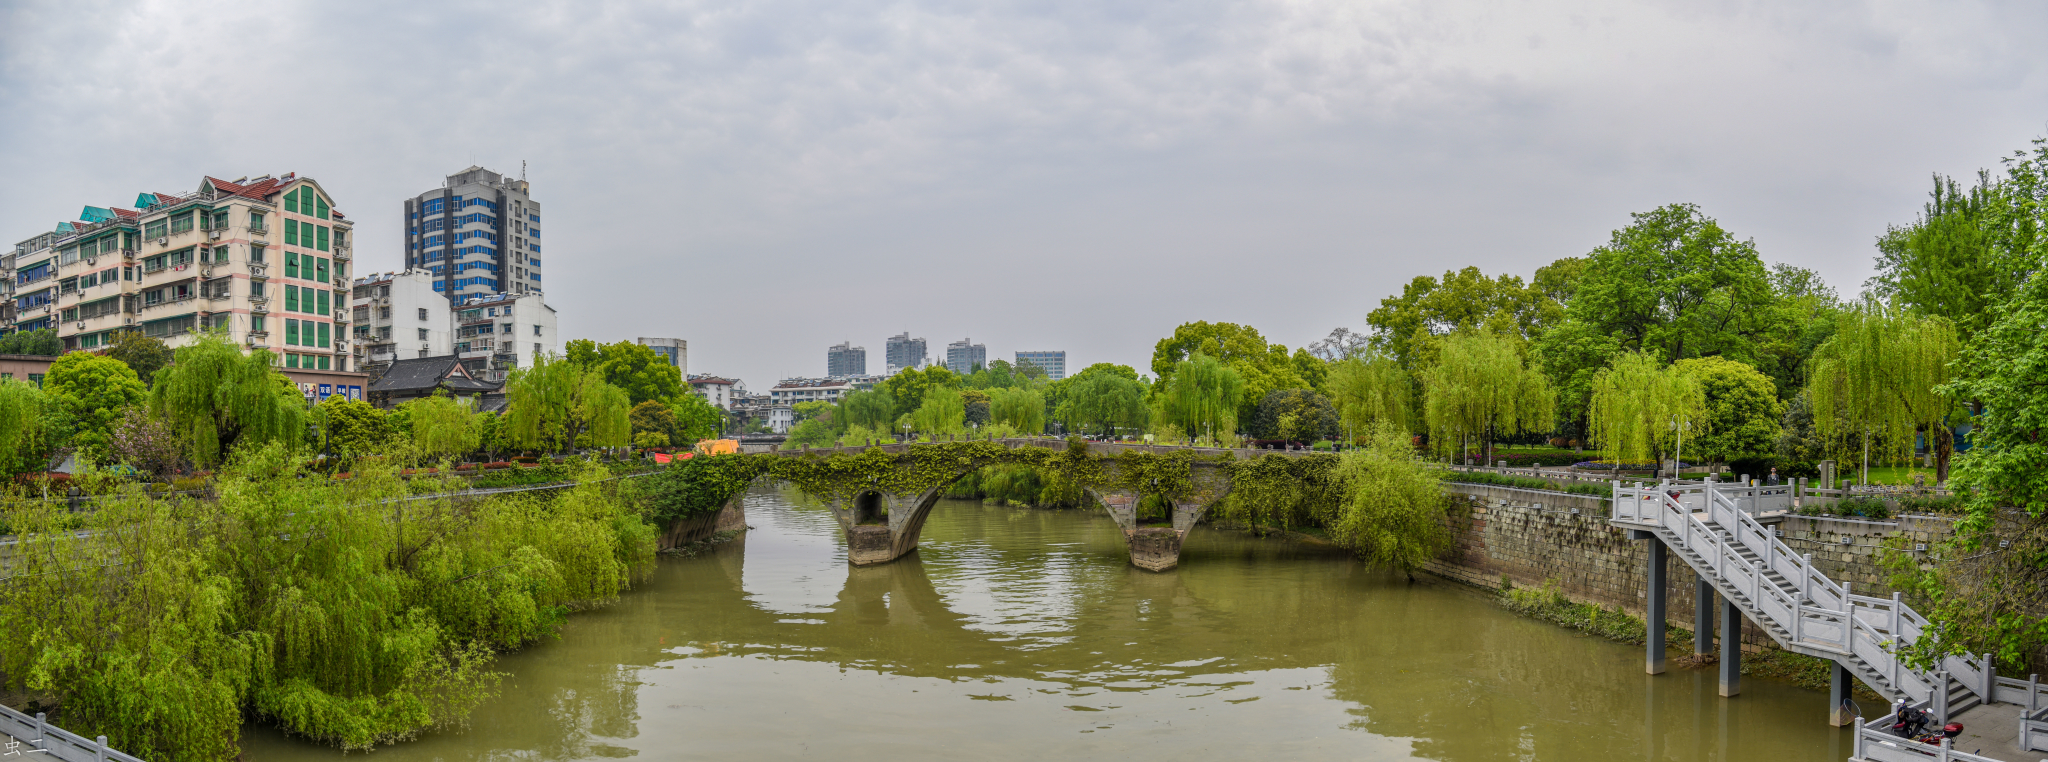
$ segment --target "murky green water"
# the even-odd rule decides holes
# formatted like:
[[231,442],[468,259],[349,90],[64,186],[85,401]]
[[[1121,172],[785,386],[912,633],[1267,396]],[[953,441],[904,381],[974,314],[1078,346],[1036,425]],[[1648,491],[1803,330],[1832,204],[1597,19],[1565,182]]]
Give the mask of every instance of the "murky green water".
[[[480,708],[471,727],[374,751],[377,760],[769,759],[908,760],[1113,758],[1117,759],[1458,760],[1844,760],[1849,736],[1826,727],[1824,695],[1753,679],[1736,700],[1718,699],[1711,671],[1644,676],[1641,651],[1509,615],[1472,590],[1440,581],[1415,584],[1370,570],[1326,549],[1201,528],[1189,539],[1178,571],[1158,575],[1130,568],[1113,524],[1102,514],[995,508],[962,501],[940,506],[926,525],[920,551],[891,565],[851,568],[833,518],[785,493],[759,487],[748,499],[749,535],[696,558],[664,560],[653,580],[608,609],[574,616],[560,639],[503,658],[504,694]],[[338,760],[341,753],[252,726],[244,739],[247,760]]]

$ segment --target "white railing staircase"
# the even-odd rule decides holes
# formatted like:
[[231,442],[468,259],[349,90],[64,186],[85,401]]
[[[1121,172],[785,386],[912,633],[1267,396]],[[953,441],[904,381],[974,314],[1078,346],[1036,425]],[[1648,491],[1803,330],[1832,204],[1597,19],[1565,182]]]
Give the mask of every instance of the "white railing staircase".
[[[1813,565],[1810,555],[1797,554],[1747,510],[1769,505],[1756,486],[1667,481],[1653,486],[1615,484],[1611,518],[1614,525],[1651,533],[1785,650],[1832,660],[1889,700],[1934,709],[1939,716],[1950,717],[1982,704],[2011,703],[2021,706],[2022,743],[2027,746],[2028,721],[2037,714],[2048,721],[2047,702],[2036,698],[2037,683],[1997,677],[1991,657],[1946,656],[1938,670],[1915,669],[1897,656],[1901,647],[1919,639],[1929,623],[1895,594],[1886,599],[1854,594],[1849,585],[1833,581]],[[1871,733],[1873,742],[1883,735],[1870,728],[1889,723],[1888,717],[1858,729],[1859,737]],[[1974,755],[1956,753],[1953,760],[1974,759]],[[2048,722],[2034,721],[2034,726],[2048,730]]]

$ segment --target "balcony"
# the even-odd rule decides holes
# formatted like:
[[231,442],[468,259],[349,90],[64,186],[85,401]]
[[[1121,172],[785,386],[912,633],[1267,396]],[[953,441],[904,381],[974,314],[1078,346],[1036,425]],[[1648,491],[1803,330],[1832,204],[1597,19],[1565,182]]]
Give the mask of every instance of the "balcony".
[[265,314],[268,312],[267,305],[267,297],[253,297],[250,301],[250,310],[251,314]]
[[270,230],[267,226],[260,224],[252,224],[246,228],[251,238],[261,239],[266,238]]
[[333,259],[338,262],[342,262],[350,260],[351,256],[351,248],[347,246],[338,246],[333,251]]

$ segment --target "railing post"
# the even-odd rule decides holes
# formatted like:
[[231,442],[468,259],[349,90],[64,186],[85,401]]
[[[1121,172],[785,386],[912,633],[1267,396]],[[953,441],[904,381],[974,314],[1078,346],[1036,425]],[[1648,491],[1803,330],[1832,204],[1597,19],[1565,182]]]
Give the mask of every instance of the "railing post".
[[1800,594],[1804,600],[1813,601],[1811,593],[1812,566],[1810,553],[1802,555],[1801,561],[1802,567],[1800,585]]
[[107,737],[103,735],[95,737],[95,758],[96,762],[105,762],[106,756],[106,751]]
[[1857,716],[1854,722],[1854,738],[1852,744],[1852,758],[1860,760],[1865,758],[1864,749],[1864,718]]

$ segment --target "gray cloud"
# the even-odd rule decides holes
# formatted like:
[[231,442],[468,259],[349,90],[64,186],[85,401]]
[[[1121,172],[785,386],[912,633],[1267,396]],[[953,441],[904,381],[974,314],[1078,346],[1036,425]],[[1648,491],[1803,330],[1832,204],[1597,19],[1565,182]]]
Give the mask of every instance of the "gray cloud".
[[738,375],[761,387],[782,375],[822,373],[824,345],[848,338],[880,355],[882,337],[906,329],[939,343],[971,334],[999,357],[1018,349],[1067,348],[1071,362],[1147,363],[1152,342],[1189,319],[1247,322],[1292,347],[1341,324],[1362,329],[1365,312],[1411,277],[1469,264],[1519,274],[1599,244],[1635,210],[1694,200],[1773,259],[1811,267],[1849,289],[1868,275],[1872,237],[1915,212],[1930,172],[1971,173],[2044,132],[2044,55],[2028,35],[2048,26],[2039,5],[1690,3],[1657,5],[1399,2],[762,2],[658,3],[15,3],[0,10],[0,222],[20,240],[89,204],[122,204],[140,190],[184,190],[200,177],[296,171],[319,178],[358,223],[362,268],[397,266],[399,201],[472,161],[510,172],[524,159],[548,217],[549,294],[572,336],[676,335],[691,340],[693,369]]

